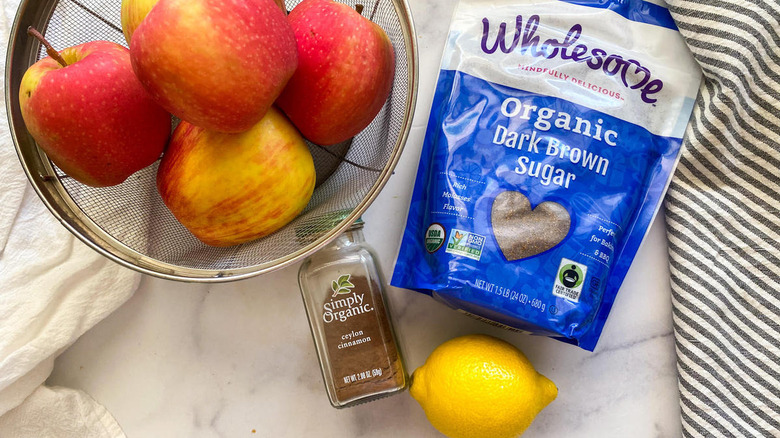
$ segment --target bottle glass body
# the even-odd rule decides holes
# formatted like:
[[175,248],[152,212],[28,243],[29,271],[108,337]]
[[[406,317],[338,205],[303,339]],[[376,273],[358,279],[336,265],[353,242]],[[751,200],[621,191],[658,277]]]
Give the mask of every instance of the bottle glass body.
[[322,371],[324,381],[331,404],[339,408],[369,401],[401,391],[406,387],[408,378],[405,371],[385,299],[383,281],[374,256],[364,241],[360,227],[354,226],[327,246],[304,261],[299,272],[299,283]]

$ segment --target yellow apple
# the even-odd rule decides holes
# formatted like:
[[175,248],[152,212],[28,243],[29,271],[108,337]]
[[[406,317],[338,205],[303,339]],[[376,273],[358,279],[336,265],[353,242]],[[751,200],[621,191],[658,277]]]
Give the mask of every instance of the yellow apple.
[[124,36],[129,47],[131,38],[136,29],[159,0],[122,0],[121,7],[121,23]]
[[284,226],[297,216],[308,203],[313,192],[316,176],[312,157],[301,135],[282,113],[271,107],[264,117],[247,131],[233,134],[205,130],[186,122],[180,123],[176,129],[158,170],[157,185],[161,197],[175,217],[201,241],[211,246],[228,246],[240,244],[269,234]]

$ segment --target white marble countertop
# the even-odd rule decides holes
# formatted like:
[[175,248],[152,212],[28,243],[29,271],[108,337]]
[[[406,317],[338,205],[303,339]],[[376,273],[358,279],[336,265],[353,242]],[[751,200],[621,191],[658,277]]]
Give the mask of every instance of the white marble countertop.
[[[430,437],[441,436],[427,421],[421,407],[406,393],[344,410],[333,409],[328,402],[296,280],[298,264],[260,277],[221,285],[186,284],[145,277],[133,298],[85,335],[59,358],[47,383],[83,389],[108,408],[130,438],[163,437],[296,437],[308,435],[326,437]],[[435,347],[454,336],[473,333],[489,333],[509,341],[521,348],[540,371],[554,381],[559,389],[559,397],[539,415],[523,437],[627,437],[676,437],[681,435],[665,233],[662,219],[657,219],[625,282],[594,354],[560,342],[503,331],[465,316],[418,293],[387,287],[409,374],[422,364]],[[364,217],[366,238],[377,252],[387,277],[391,271],[403,226],[443,45],[454,2],[439,0],[410,0],[417,30],[420,58],[419,98],[412,132],[396,172]]]

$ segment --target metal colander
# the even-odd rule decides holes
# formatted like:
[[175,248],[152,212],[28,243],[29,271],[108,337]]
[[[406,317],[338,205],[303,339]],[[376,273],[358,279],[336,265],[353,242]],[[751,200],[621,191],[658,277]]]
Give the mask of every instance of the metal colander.
[[[406,0],[338,0],[354,7],[358,3],[365,6],[362,13],[384,29],[393,43],[396,55],[395,78],[390,97],[381,112],[369,126],[349,142],[326,148],[310,145],[317,172],[317,184],[311,201],[298,217],[276,233],[252,242],[228,248],[215,248],[203,244],[178,222],[163,203],[156,189],[155,180],[158,163],[138,172],[119,185],[106,188],[95,188],[82,185],[59,170],[37,146],[25,127],[20,111],[18,95],[21,80],[26,68],[47,55],[40,44],[26,34],[27,26],[35,26],[58,49],[100,39],[126,45],[120,27],[120,0],[23,0],[20,5],[11,33],[6,64],[6,104],[12,136],[21,162],[33,187],[46,205],[65,227],[90,246],[115,261],[142,272],[169,279],[204,282],[242,279],[291,264],[322,247],[338,235],[363,213],[390,177],[400,155],[409,131],[416,100],[417,76],[417,53],[411,16]],[[300,0],[287,0],[286,5],[290,11]]]

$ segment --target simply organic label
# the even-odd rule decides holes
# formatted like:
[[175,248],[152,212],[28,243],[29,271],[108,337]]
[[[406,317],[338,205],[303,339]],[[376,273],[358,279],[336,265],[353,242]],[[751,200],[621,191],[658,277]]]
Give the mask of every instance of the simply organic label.
[[351,274],[340,275],[339,279],[331,281],[331,287],[333,294],[328,301],[324,304],[323,321],[328,324],[335,321],[344,322],[353,316],[360,315],[374,310],[369,301],[365,301],[365,294],[352,291],[356,287],[350,282]]

